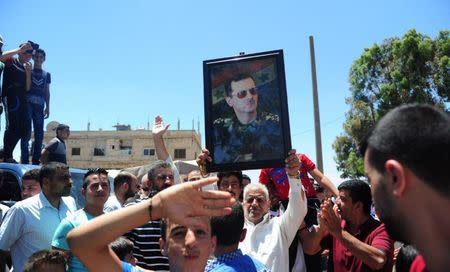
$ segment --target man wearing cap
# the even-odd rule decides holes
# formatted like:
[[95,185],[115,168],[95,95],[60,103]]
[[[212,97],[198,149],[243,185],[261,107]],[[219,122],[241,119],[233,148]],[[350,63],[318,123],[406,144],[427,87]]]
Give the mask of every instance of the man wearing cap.
[[46,164],[49,162],[59,162],[67,164],[66,155],[66,149],[65,140],[69,139],[70,134],[70,130],[68,125],[63,124],[59,124],[56,129],[56,137],[51,140],[44,148],[42,151],[40,160],[42,164]]
[[18,141],[23,135],[25,131],[24,126],[24,99],[26,92],[30,85],[31,81],[31,65],[30,61],[32,56],[33,51],[30,44],[26,43],[20,45],[20,49],[17,51],[18,57],[14,58],[8,53],[0,59],[4,64],[4,70],[2,92],[0,102],[2,102],[5,108],[6,114],[6,123],[3,141],[4,151],[4,162],[13,162],[12,155],[13,151]]

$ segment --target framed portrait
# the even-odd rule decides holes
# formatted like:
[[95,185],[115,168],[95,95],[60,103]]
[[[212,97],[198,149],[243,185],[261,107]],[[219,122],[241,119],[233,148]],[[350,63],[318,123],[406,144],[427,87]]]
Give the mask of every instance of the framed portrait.
[[278,167],[283,167],[288,152],[291,148],[290,128],[289,124],[283,54],[283,50],[264,52],[203,61],[204,83],[205,127],[206,147],[210,152],[214,161],[206,166],[210,172]]

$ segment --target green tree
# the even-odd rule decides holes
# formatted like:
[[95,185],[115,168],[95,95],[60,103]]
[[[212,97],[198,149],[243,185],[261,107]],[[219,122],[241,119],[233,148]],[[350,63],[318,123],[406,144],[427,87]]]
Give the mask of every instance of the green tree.
[[358,146],[365,135],[378,119],[391,109],[402,104],[411,103],[425,103],[435,105],[448,111],[450,99],[450,31],[446,30],[439,33],[435,40],[412,29],[401,38],[396,37],[387,39],[381,45],[375,44],[370,48],[366,48],[359,59],[355,60],[350,70],[349,80],[351,95],[346,101],[350,108],[346,115],[343,134],[337,137],[333,145],[336,155],[337,169],[342,172],[341,178],[356,178],[364,176],[363,161],[358,151]]

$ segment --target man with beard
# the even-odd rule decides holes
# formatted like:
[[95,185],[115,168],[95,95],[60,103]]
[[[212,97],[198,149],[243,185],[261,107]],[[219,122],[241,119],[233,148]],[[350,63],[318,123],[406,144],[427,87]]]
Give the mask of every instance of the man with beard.
[[67,233],[76,227],[89,221],[98,216],[103,214],[103,207],[109,195],[110,189],[108,181],[100,178],[99,173],[94,170],[89,170],[84,176],[81,192],[85,198],[86,204],[84,208],[77,211],[70,216],[62,220],[55,232],[52,243],[53,248],[64,252],[69,256],[68,265],[70,271],[87,271],[83,264],[76,257],[72,256],[67,241]]
[[372,198],[369,185],[363,181],[357,180],[351,180],[341,183],[338,187],[339,195],[335,205],[331,199],[326,199],[321,206],[320,225],[311,233],[304,233],[308,230],[302,230],[300,237],[302,238],[304,251],[309,254],[315,254],[322,248],[330,249],[330,255],[328,265],[328,271],[392,271],[393,259],[394,242],[389,236],[383,223],[377,221],[370,216],[370,211],[372,203]]
[[[143,268],[158,271],[169,271],[169,263],[167,258],[161,254],[159,240],[161,233],[161,220],[152,220],[145,224],[128,232],[125,236],[134,243],[133,255],[137,260],[137,265]],[[149,184],[152,184],[152,191],[148,197],[137,199],[135,203],[129,203],[132,205],[145,201],[150,197],[174,184],[174,178],[171,164],[165,161],[158,160],[152,164],[147,174]]]
[[109,197],[103,208],[104,212],[110,212],[121,208],[127,199],[134,196],[137,191],[138,193],[137,178],[133,175],[126,172],[120,172],[114,179],[114,194]]
[[444,215],[450,208],[450,189],[449,182],[450,178],[448,170],[450,163],[450,114],[428,105],[413,104],[400,106],[391,111],[382,118],[367,137],[361,148],[366,174],[371,185],[377,214],[385,224],[393,238],[416,246],[423,256],[430,271],[447,271],[450,267],[450,217]]
[[69,197],[72,183],[68,167],[60,163],[49,163],[41,168],[39,177],[39,181],[41,185],[42,192],[25,200],[16,203],[8,212],[0,228],[0,244],[1,254],[10,249],[14,271],[23,271],[27,258],[37,251],[50,248],[53,235],[61,220],[70,215],[77,209],[73,198]]

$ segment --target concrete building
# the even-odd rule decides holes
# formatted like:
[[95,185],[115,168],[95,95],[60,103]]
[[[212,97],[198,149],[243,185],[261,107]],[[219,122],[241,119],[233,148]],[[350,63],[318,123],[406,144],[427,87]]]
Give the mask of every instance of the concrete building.
[[[69,166],[79,168],[88,168],[99,167],[109,169],[121,169],[149,164],[157,159],[151,130],[131,130],[130,126],[120,125],[118,124],[115,131],[75,131],[71,130],[70,136],[66,143],[67,158]],[[201,139],[199,134],[194,130],[168,130],[164,136],[166,147],[173,160],[195,160],[197,156],[201,151]],[[44,144],[55,137],[55,125],[50,122],[44,135]]]

